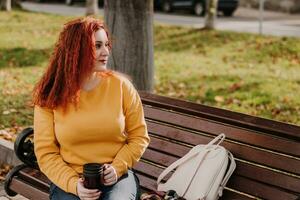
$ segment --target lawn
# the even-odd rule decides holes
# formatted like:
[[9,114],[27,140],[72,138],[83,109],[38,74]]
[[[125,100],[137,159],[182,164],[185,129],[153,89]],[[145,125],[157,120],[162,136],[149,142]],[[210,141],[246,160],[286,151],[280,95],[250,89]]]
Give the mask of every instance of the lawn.
[[[220,31],[207,31],[155,24],[154,28],[155,70],[155,93],[240,112],[289,123],[300,125],[300,39],[285,37],[276,37]],[[44,71],[56,40],[63,24],[71,18],[46,14],[15,11],[10,13],[0,12],[0,125],[0,129],[18,130],[22,127],[32,125],[33,113],[31,102],[31,91],[35,83]]]

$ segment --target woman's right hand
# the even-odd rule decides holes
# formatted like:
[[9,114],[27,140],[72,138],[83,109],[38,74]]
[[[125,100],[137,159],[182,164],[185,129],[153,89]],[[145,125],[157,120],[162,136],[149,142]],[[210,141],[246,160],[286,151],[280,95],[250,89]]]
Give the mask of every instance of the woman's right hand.
[[95,200],[99,199],[100,195],[101,195],[101,191],[100,191],[97,189],[88,189],[84,187],[83,183],[83,179],[81,178],[80,178],[77,183],[77,193],[78,195],[81,200]]

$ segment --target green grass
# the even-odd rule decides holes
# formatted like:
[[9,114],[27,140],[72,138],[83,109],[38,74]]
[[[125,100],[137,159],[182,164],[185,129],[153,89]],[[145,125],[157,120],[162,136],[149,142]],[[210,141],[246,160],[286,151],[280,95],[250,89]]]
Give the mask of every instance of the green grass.
[[31,100],[31,92],[35,83],[41,75],[44,70],[52,51],[54,44],[63,25],[70,18],[52,15],[17,11],[14,11],[9,13],[4,12],[0,12],[0,117],[0,128],[24,126],[31,125],[33,118],[33,112],[30,100]]
[[[195,29],[155,25],[155,42],[154,46],[155,52],[155,92],[160,94],[227,109],[267,118],[300,125],[300,39],[284,37],[275,37],[220,31],[202,31]],[[0,12],[0,124],[0,128],[31,125],[33,117],[32,107],[30,102],[33,86],[44,71],[55,42],[64,23],[71,18],[67,17],[27,12],[15,11],[10,13]]]
[[250,34],[219,31],[202,31],[177,27],[155,26],[155,36],[156,88],[157,93],[231,110],[271,119],[300,125],[300,96],[298,92],[300,89],[300,39],[294,38],[281,37],[261,36]]

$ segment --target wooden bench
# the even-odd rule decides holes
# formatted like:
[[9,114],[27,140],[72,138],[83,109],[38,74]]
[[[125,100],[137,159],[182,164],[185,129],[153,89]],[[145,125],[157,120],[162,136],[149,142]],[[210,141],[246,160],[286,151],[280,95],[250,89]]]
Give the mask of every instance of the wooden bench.
[[[236,159],[237,167],[233,175],[226,186],[222,199],[225,200],[231,200],[235,199],[240,200],[260,199],[279,200],[296,200],[300,194],[300,127],[293,125],[278,122],[220,109],[183,101],[146,93],[140,92],[144,107],[145,115],[151,140],[150,144],[139,163],[134,168],[140,180],[140,185],[144,191],[152,191],[156,189],[156,179],[164,168],[188,152],[191,147],[201,143],[206,144],[214,137],[220,133],[226,133],[226,140],[221,144],[226,148],[232,152]],[[7,187],[9,192],[13,191],[31,199],[48,199],[49,181],[41,172],[31,167],[19,167],[7,183]]]

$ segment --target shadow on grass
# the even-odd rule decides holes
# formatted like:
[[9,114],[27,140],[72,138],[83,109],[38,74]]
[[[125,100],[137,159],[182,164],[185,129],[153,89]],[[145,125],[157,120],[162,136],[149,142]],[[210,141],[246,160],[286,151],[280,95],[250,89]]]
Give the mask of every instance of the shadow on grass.
[[170,27],[166,28],[162,26],[156,26],[155,29],[155,34],[156,40],[155,47],[159,50],[165,50],[174,52],[191,49],[198,50],[202,50],[207,47],[222,47],[224,44],[249,40],[254,40],[255,36],[248,34],[239,34],[230,32],[222,31],[215,31],[196,29],[190,29],[179,27]]
[[12,67],[22,67],[33,66],[41,64],[43,62],[48,60],[52,52],[52,49],[27,49],[22,47],[18,47],[18,48],[7,49],[1,48],[0,51],[0,70],[1,68]]
[[233,56],[237,56],[247,62],[252,61],[256,61],[260,63],[265,62],[275,62],[280,59],[285,59],[292,63],[295,66],[300,64],[300,46],[299,39],[295,38],[281,37],[271,37],[255,35],[247,33],[237,33],[226,31],[218,31],[199,29],[192,29],[173,26],[175,27],[165,27],[159,25],[155,27],[155,49],[170,52],[178,52],[187,50],[191,50],[196,53],[205,54],[215,48],[224,48],[233,54]]

